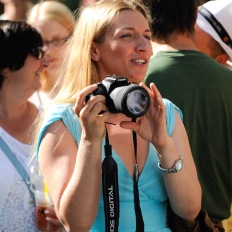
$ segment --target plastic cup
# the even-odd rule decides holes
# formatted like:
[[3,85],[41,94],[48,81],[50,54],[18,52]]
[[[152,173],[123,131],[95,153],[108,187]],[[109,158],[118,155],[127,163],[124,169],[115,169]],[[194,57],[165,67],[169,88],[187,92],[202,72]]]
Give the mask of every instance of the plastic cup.
[[53,207],[53,205],[48,193],[41,191],[35,190],[34,194],[35,194],[36,209],[36,213],[37,229],[44,232],[47,231],[57,231],[59,228],[59,226],[52,223],[46,220],[46,216],[44,212],[45,211],[47,207]]

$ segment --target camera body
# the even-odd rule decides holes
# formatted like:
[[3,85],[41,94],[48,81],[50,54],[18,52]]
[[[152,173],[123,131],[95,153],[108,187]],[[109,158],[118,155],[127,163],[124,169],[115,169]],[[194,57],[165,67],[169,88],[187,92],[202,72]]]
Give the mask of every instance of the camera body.
[[98,83],[98,88],[85,98],[87,103],[91,96],[100,95],[104,95],[106,99],[106,105],[109,111],[113,113],[122,113],[131,118],[135,118],[140,117],[146,113],[150,105],[150,97],[147,91],[142,87],[138,85],[133,84],[129,82],[126,77],[116,76],[117,75],[110,76],[108,75],[102,82]]

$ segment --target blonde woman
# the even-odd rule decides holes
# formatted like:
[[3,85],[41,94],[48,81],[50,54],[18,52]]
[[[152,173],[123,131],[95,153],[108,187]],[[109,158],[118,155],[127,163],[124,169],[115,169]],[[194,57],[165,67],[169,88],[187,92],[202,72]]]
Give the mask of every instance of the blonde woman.
[[73,32],[75,24],[75,19],[70,9],[65,5],[59,2],[55,1],[42,1],[34,6],[29,13],[28,17],[27,22],[34,27],[39,31],[43,39],[44,44],[43,48],[45,52],[45,57],[49,62],[49,67],[44,70],[41,74],[41,79],[42,87],[38,95],[38,91],[33,97],[33,99],[40,102],[43,106],[47,104],[49,100],[53,98],[59,88],[61,83],[57,83],[57,79],[59,74],[59,70],[61,65],[61,58],[66,46],[66,43],[71,36]]
[[[120,82],[119,76],[125,77],[132,83],[140,83],[145,76],[152,52],[151,43],[151,33],[149,25],[149,16],[144,8],[137,1],[119,0],[103,0],[82,9],[79,20],[67,51],[67,63],[64,70],[64,79],[63,84],[54,102],[54,106],[47,111],[40,129],[37,151],[41,170],[46,180],[58,216],[67,231],[118,231],[122,232],[139,231],[154,231],[170,232],[167,222],[167,203],[168,199],[175,213],[188,220],[194,219],[200,210],[201,196],[201,190],[185,130],[180,117],[181,113],[179,109],[168,100],[163,100],[157,88],[152,84],[149,88],[142,84],[135,86],[147,91],[151,104],[146,105],[148,111],[134,122],[126,114],[112,112],[106,101],[107,95],[93,95],[89,100],[85,98],[98,88],[97,82],[102,82],[107,75],[118,74],[112,79]],[[103,146],[107,140],[107,136],[112,147],[112,156],[118,167],[119,204],[117,204],[116,192],[114,188],[109,187],[109,198],[103,196],[102,188],[106,187],[101,180],[102,173],[101,166],[105,156]],[[137,153],[134,148],[132,132],[137,133]],[[109,210],[104,211],[104,202],[111,201]],[[113,217],[118,214],[117,207],[119,207],[119,219],[106,217],[105,214]]]

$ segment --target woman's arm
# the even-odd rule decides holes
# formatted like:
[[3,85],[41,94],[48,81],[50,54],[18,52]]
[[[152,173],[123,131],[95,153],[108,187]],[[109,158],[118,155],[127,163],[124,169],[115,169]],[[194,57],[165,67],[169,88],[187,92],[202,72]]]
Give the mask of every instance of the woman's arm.
[[41,143],[39,154],[39,160],[42,173],[44,176],[48,186],[52,199],[54,203],[57,215],[65,227],[67,231],[89,231],[90,228],[96,216],[99,202],[101,163],[101,140],[92,142],[84,139],[82,139],[78,147],[77,146],[75,141],[62,122],[58,121],[49,127]]
[[[74,109],[80,121],[82,129],[81,140],[78,146],[75,141],[61,120],[54,123],[47,129],[41,143],[39,153],[39,160],[42,173],[47,183],[52,199],[54,203],[57,215],[64,225],[67,231],[89,231],[94,221],[97,214],[99,201],[100,189],[102,153],[102,141],[105,131],[105,121],[115,115],[108,112],[104,103],[105,99],[103,95],[93,96],[86,104],[85,99],[87,95],[97,88],[97,84],[87,87],[80,92],[77,98],[76,104]],[[98,112],[105,112],[101,114]]]
[[152,82],[150,89],[143,84],[140,84],[149,92],[151,100],[151,104],[148,112],[135,123],[129,122],[121,122],[121,127],[131,129],[138,133],[142,138],[152,143],[158,154],[163,168],[169,169],[173,167],[175,161],[180,158],[179,153],[182,156],[184,164],[182,169],[176,173],[164,173],[163,175],[165,184],[171,205],[175,213],[184,219],[191,220],[195,218],[199,212],[201,207],[201,188],[199,183],[195,166],[193,160],[186,132],[182,122],[177,112],[176,113],[176,121],[174,130],[171,136],[168,135],[166,125],[166,109],[161,96],[158,90]]
[[175,173],[164,173],[163,175],[166,188],[171,206],[175,213],[181,217],[187,220],[193,220],[198,214],[200,210],[201,206],[201,188],[200,184],[198,180],[196,168],[193,160],[186,132],[182,122],[177,112],[176,113],[176,121],[175,125],[174,130],[171,136],[170,144],[160,150],[159,152],[162,156],[161,163],[163,167],[168,168],[173,167],[175,160],[179,159],[179,154],[181,154],[183,161],[183,168],[179,171]]

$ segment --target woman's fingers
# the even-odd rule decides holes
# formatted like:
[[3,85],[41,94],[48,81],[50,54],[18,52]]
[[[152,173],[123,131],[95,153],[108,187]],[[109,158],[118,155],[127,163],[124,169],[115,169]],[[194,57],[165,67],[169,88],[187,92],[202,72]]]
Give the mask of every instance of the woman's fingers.
[[158,110],[164,111],[165,110],[165,106],[162,100],[162,97],[159,91],[153,82],[152,84],[151,82],[150,87],[151,89],[154,94],[154,107]]
[[78,117],[79,115],[79,114],[85,103],[86,97],[87,96],[92,93],[92,92],[98,88],[98,85],[96,84],[92,84],[94,85],[91,85],[85,88],[80,91],[76,100],[76,104],[75,105],[74,110],[77,115]]
[[48,221],[55,225],[60,226],[62,226],[61,221],[60,223],[59,219],[54,218],[47,216],[46,217],[46,221]]
[[141,119],[139,119],[135,122],[125,121],[120,122],[120,126],[125,129],[130,129],[137,133],[138,133],[140,129]]
[[46,211],[45,209],[44,213],[46,217],[46,220],[50,222],[55,225],[59,226],[59,229],[56,231],[61,231],[62,227],[63,227],[61,223],[57,217],[55,211],[53,207],[46,207]]

